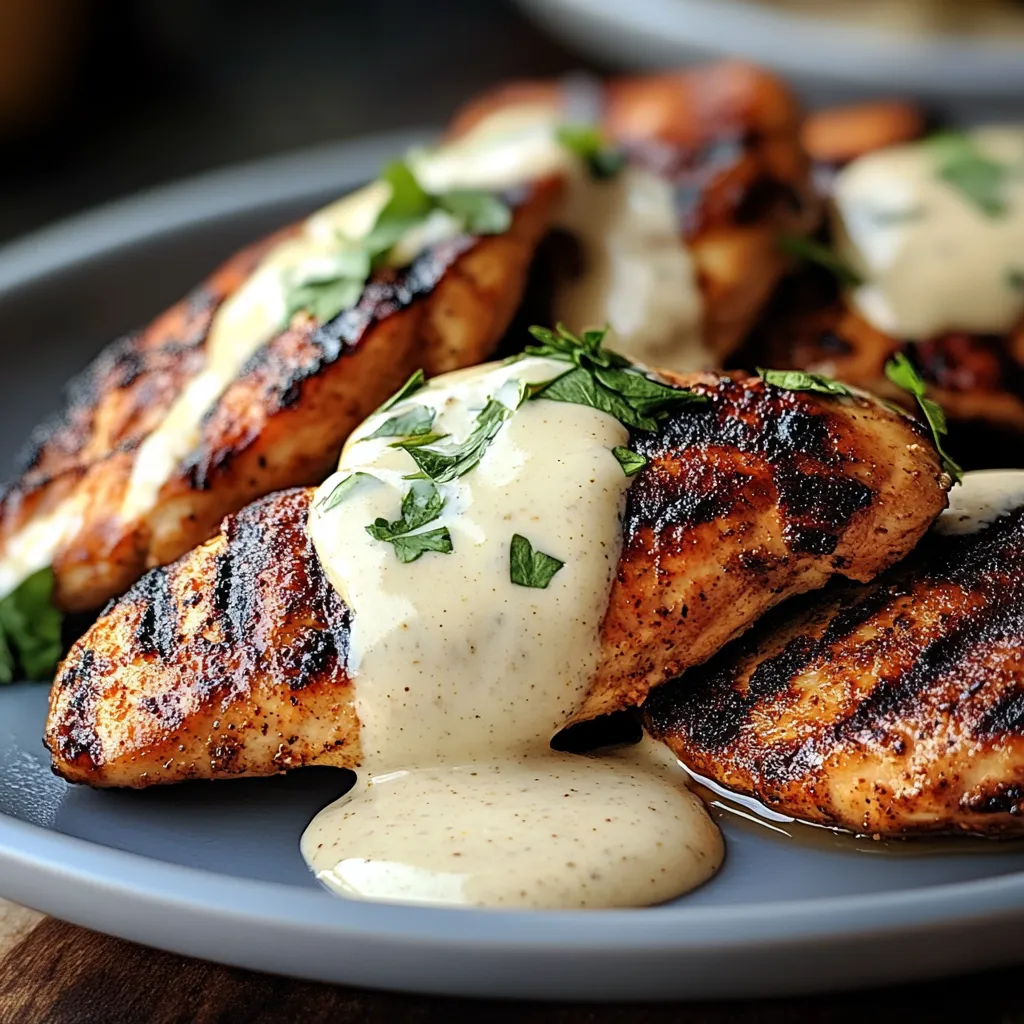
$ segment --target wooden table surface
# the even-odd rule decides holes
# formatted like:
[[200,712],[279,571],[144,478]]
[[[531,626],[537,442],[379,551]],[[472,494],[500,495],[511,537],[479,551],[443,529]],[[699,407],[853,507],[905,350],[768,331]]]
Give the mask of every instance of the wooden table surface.
[[1010,1024],[1024,1021],[1024,999],[1020,994],[1020,968],[891,989],[783,1000],[723,1003],[596,1005],[495,1002],[393,994],[298,981],[231,968],[161,952],[71,926],[0,900],[0,1024],[290,1024],[378,1024],[477,1021],[487,1024],[672,1024],[785,1024],[805,1021],[832,1024],[870,1024],[873,1016],[905,1023],[914,1021]]

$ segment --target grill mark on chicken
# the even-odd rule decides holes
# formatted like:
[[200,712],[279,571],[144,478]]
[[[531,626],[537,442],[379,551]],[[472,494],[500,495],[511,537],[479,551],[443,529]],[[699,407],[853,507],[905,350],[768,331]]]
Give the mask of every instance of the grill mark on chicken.
[[[684,529],[725,516],[750,499],[747,492],[753,473],[753,465],[733,453],[752,456],[758,464],[766,460],[771,468],[786,537],[793,551],[825,555],[832,553],[847,522],[874,499],[875,492],[860,480],[838,471],[856,459],[838,448],[839,433],[831,428],[828,408],[810,406],[799,394],[762,384],[751,384],[738,393],[726,379],[712,388],[697,386],[695,390],[711,399],[704,405],[690,407],[686,416],[675,417],[657,434],[633,432],[633,448],[652,460],[669,450],[702,452],[707,457],[689,465],[684,473],[670,477],[645,475],[630,489],[625,518],[627,543],[632,543],[645,527],[660,533],[670,524]],[[724,465],[719,465],[714,452],[727,449],[730,454]]]
[[[305,530],[310,491],[297,490],[258,501],[225,521],[225,535],[177,564],[150,572],[113,606],[131,633],[126,644],[115,637],[104,647],[78,642],[55,689],[65,708],[61,723],[47,734],[54,756],[76,773],[103,773],[111,760],[112,736],[124,728],[141,749],[130,756],[140,786],[159,780],[161,772],[184,778],[251,774],[252,743],[263,744],[262,760],[280,771],[298,758],[313,759],[291,717],[316,712],[324,737],[315,754],[327,757],[351,742],[346,717],[336,706],[349,700],[344,666],[348,656],[349,613],[324,575]],[[125,671],[154,682],[122,702],[106,703]],[[212,586],[196,575],[190,560],[201,559]],[[163,647],[171,633],[176,637],[172,652]]]
[[[266,396],[275,410],[286,408],[299,400],[302,383],[336,361],[345,351],[357,347],[374,325],[407,308],[416,301],[432,293],[444,276],[452,270],[457,259],[480,241],[478,236],[462,235],[426,249],[407,267],[401,270],[387,270],[383,278],[370,280],[356,305],[315,329],[310,338],[311,356],[301,364],[281,367],[281,373],[275,374],[272,393]],[[271,357],[268,347],[264,345],[252,358],[242,372],[243,377],[267,364]]]
[[838,585],[827,599],[805,599],[778,610],[706,664],[652,693],[643,710],[648,727],[696,772],[796,817],[857,831],[891,833],[957,829],[980,832],[1022,830],[1013,818],[1024,806],[1024,508],[1019,508],[973,534],[928,536],[909,559],[869,586]]
[[126,599],[138,602],[143,610],[135,636],[135,641],[142,653],[154,653],[166,660],[173,656],[179,634],[177,618],[178,610],[170,593],[168,575],[162,567],[144,576],[130,591]]
[[[748,488],[736,490],[714,520],[696,522],[688,512],[666,513],[656,531],[638,526],[632,544],[624,545],[601,633],[601,661],[580,719],[640,704],[647,691],[684,667],[704,660],[788,594],[822,586],[836,570],[864,580],[908,552],[945,503],[945,485],[936,453],[907,420],[870,401],[781,392],[749,378],[674,374],[666,379],[705,390],[727,412],[707,418],[705,407],[681,406],[650,442],[651,463],[633,480],[659,508],[672,509],[665,493],[710,461],[727,468],[731,458],[747,476]],[[305,763],[356,764],[358,731],[347,673],[350,613],[326,578],[305,529],[312,491],[294,491],[260,500],[224,522],[221,535],[165,570],[179,637],[172,657],[161,661],[145,655],[135,637],[139,622],[158,617],[147,596],[162,593],[156,584],[141,585],[112,607],[70,651],[54,691],[48,735],[55,762],[68,779],[100,785],[146,785],[184,778],[273,773]],[[795,549],[778,502],[784,445],[795,446],[794,464],[838,477],[861,474],[874,499],[846,520],[835,553],[826,556]],[[780,408],[823,423],[800,430],[790,423],[757,447],[755,424],[778,420]],[[76,742],[96,752],[96,763],[75,762],[66,726],[71,721]],[[105,676],[80,672],[78,667],[97,656],[105,661]],[[267,719],[281,732],[281,749],[265,740]],[[691,445],[692,434],[681,423],[695,415],[702,444]],[[89,690],[81,714],[70,707],[81,688]],[[733,422],[742,412],[743,430]]]

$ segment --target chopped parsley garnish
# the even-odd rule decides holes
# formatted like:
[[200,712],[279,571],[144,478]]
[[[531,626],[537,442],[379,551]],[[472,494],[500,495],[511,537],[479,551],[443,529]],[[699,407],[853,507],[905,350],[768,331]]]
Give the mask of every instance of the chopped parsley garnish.
[[371,434],[360,440],[366,440],[387,437],[406,437],[428,435],[435,419],[435,411],[425,406],[415,405],[405,412],[389,418]]
[[1024,270],[1016,268],[1009,268],[1006,273],[1006,281],[1008,286],[1012,289],[1019,291],[1024,292]]
[[441,448],[430,447],[422,439],[414,438],[393,443],[393,447],[404,448],[415,462],[423,475],[437,483],[449,482],[471,471],[480,461],[488,447],[513,410],[491,397],[477,417],[476,425],[464,441]]
[[572,368],[549,382],[529,386],[527,397],[531,399],[541,398],[592,407],[608,413],[628,427],[646,431],[655,431],[662,420],[680,405],[706,402],[706,398],[686,389],[674,387],[654,379],[623,357],[602,347],[608,329],[588,330],[578,337],[560,323],[555,330],[534,326],[529,331],[540,344],[526,347],[525,353],[572,364]]
[[317,507],[323,512],[327,512],[338,506],[354,489],[362,479],[371,479],[372,475],[361,471],[357,471],[340,481],[329,494],[318,502]]
[[552,556],[534,549],[530,541],[521,535],[513,534],[510,547],[510,579],[512,583],[520,586],[541,589],[547,588],[553,577],[563,567],[564,562]]
[[417,369],[394,395],[387,400],[376,410],[377,414],[388,411],[400,402],[414,394],[425,386],[425,375],[423,369]]
[[1011,173],[1010,167],[983,154],[968,135],[961,132],[944,132],[929,139],[926,144],[931,148],[936,162],[936,172],[939,178],[957,190],[986,217],[995,218],[1003,216],[1007,209],[1005,190],[1006,183]]
[[850,388],[838,381],[820,374],[796,370],[774,370],[758,368],[758,375],[767,383],[785,390],[815,392],[832,395],[849,396],[853,394]]
[[435,195],[424,190],[406,161],[393,161],[382,170],[380,178],[390,186],[391,196],[368,234],[360,240],[340,240],[338,253],[332,255],[332,265],[325,271],[319,269],[314,277],[300,276],[287,283],[286,304],[287,321],[298,311],[306,311],[320,323],[328,322],[357,303],[373,271],[389,262],[393,249],[407,233],[421,225],[436,211],[441,211],[455,220],[458,231],[475,235],[501,234],[508,230],[512,220],[511,209],[497,195],[481,190],[456,190]]
[[363,291],[366,278],[361,279],[341,278],[308,281],[300,285],[296,285],[288,294],[288,304],[286,317],[289,322],[296,312],[307,311],[318,323],[326,323],[357,303]]
[[941,440],[948,432],[945,414],[940,405],[926,396],[926,384],[904,353],[897,353],[886,363],[885,370],[887,378],[897,386],[907,391],[914,396],[931,430],[935,446],[941,457],[943,468],[957,484],[962,482],[963,472],[961,468],[946,452],[943,448]]
[[417,560],[424,552],[450,553],[453,549],[450,532],[444,527],[421,533],[412,532],[438,519],[445,503],[434,484],[416,480],[402,499],[401,518],[390,522],[383,518],[377,518],[373,524],[366,526],[366,530],[375,540],[391,543],[400,562],[407,563]]
[[585,162],[591,176],[596,179],[608,179],[621,172],[628,158],[622,149],[609,146],[600,129],[592,125],[562,125],[557,131],[556,137],[560,144]]
[[853,288],[861,285],[863,281],[859,274],[848,265],[833,249],[815,240],[801,235],[784,234],[777,237],[777,245],[784,252],[793,257],[816,264],[831,273],[843,287]]
[[630,477],[636,474],[646,466],[648,461],[646,457],[624,446],[617,446],[612,449],[612,453],[618,462],[624,472],[625,476]]
[[438,204],[444,211],[457,218],[468,233],[476,235],[488,235],[501,234],[508,230],[512,221],[511,209],[500,198],[491,193],[478,190],[455,190],[436,197]]
[[17,588],[0,601],[0,683],[10,683],[20,677],[38,681],[50,681],[62,653],[61,636],[62,615],[51,602],[54,585],[53,571],[49,568],[44,568],[27,577]]

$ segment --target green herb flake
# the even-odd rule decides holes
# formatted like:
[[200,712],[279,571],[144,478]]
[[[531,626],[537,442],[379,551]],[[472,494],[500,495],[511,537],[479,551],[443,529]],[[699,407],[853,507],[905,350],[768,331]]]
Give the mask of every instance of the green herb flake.
[[427,532],[396,537],[392,541],[396,555],[403,564],[415,561],[423,554],[427,552],[434,552],[446,554],[452,552],[453,546],[448,528],[438,528]]
[[317,507],[323,514],[340,505],[363,479],[374,479],[371,474],[357,471],[342,480],[334,487],[330,493],[318,502]]
[[626,477],[631,477],[638,473],[647,465],[648,461],[646,457],[624,446],[617,446],[612,449],[612,453],[618,462]]
[[415,447],[420,447],[433,444],[449,436],[448,434],[436,432],[428,432],[424,434],[402,437],[401,440],[392,443],[389,447],[407,449]]
[[1012,170],[1008,166],[988,157],[980,151],[969,136],[961,132],[944,132],[930,138],[926,143],[933,153],[938,177],[955,189],[984,215],[993,219],[1001,217],[1007,212],[1005,186]]
[[800,235],[784,234],[777,237],[776,241],[779,248],[785,253],[798,259],[818,265],[833,275],[843,287],[854,288],[864,283],[862,277],[842,259],[833,249],[813,239]]
[[294,287],[288,292],[286,319],[290,321],[297,312],[306,311],[320,324],[328,323],[345,310],[354,306],[361,296],[365,286],[365,277],[361,279],[341,277],[319,281],[310,281]]
[[1015,291],[1024,292],[1024,270],[1016,268],[1009,268],[1006,272],[1005,279],[1008,287]]
[[926,396],[926,384],[904,353],[897,353],[887,363],[885,367],[886,376],[891,382],[914,396],[932,433],[935,446],[942,460],[943,469],[951,476],[955,483],[962,483],[963,470],[948,454],[943,448],[941,440],[948,432],[944,411],[939,404]]
[[510,581],[516,585],[539,589],[546,589],[554,576],[563,566],[564,562],[550,555],[534,550],[529,540],[521,535],[514,534],[510,546]]
[[502,234],[508,230],[512,222],[512,214],[509,206],[494,194],[478,190],[456,190],[437,196],[437,203],[445,211],[458,219],[468,233],[475,235],[489,235]]
[[367,440],[388,437],[406,437],[428,435],[435,419],[435,411],[425,406],[416,405],[404,412],[389,418],[372,433],[360,440]]
[[449,530],[443,527],[422,533],[412,532],[436,520],[440,515],[445,502],[432,482],[415,481],[403,498],[401,508],[401,518],[394,521],[379,518],[365,528],[368,534],[376,540],[392,544],[400,562],[407,563],[417,560],[424,552],[450,553],[453,549]]
[[51,568],[44,568],[27,577],[17,588],[0,601],[0,683],[10,683],[20,676],[37,681],[51,681],[62,652],[61,635],[62,615],[52,604],[54,578]]
[[841,396],[853,396],[851,389],[838,381],[820,374],[796,370],[783,371],[758,368],[757,373],[767,383],[785,390],[805,392],[813,392]]
[[602,132],[595,125],[563,125],[557,130],[556,137],[561,145],[585,162],[591,176],[596,179],[603,180],[613,177],[621,171],[627,162],[627,156],[623,150],[609,146]]
[[417,369],[407,380],[397,392],[388,399],[377,409],[375,415],[388,411],[400,402],[410,397],[425,386],[425,375],[423,369]]
[[514,411],[492,397],[478,415],[476,424],[469,435],[463,442],[442,448],[432,448],[415,438],[394,443],[393,447],[404,448],[415,462],[420,471],[436,483],[448,482],[469,472],[478,464],[503,424]]
[[662,420],[680,405],[707,402],[706,398],[691,391],[671,386],[655,379],[620,355],[604,348],[603,343],[607,330],[588,330],[578,337],[560,323],[555,330],[532,326],[529,331],[540,344],[526,347],[526,354],[544,357],[572,364],[571,369],[547,382],[530,386],[528,398],[541,398],[592,407],[612,415],[628,428],[655,431]]
[[402,160],[396,160],[386,165],[380,175],[380,179],[391,187],[391,195],[379,218],[378,223],[395,220],[420,219],[428,215],[433,207],[430,195],[422,188],[408,163]]

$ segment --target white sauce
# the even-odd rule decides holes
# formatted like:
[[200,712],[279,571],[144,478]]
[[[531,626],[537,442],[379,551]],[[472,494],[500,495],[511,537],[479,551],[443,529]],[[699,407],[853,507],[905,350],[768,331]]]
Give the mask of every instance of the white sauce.
[[645,170],[629,166],[611,181],[584,181],[569,193],[560,220],[563,227],[575,234],[582,247],[586,270],[578,279],[564,283],[554,298],[556,319],[576,328],[608,324],[614,337],[613,346],[636,362],[650,366],[683,371],[711,368],[716,360],[703,341],[703,304],[692,255],[682,241],[671,183]]
[[[415,465],[407,452],[388,447],[389,438],[366,440],[386,419],[420,405],[437,411],[434,429],[464,439],[488,397],[515,407],[521,382],[545,382],[567,366],[544,358],[448,374],[358,429],[345,447],[338,474],[322,485],[311,512],[309,529],[326,574],[353,611],[349,661],[364,757],[358,788],[316,816],[303,837],[303,853],[320,880],[345,895],[376,899],[548,907],[613,906],[660,901],[706,880],[721,860],[721,840],[697,799],[656,767],[622,757],[606,760],[551,753],[548,741],[581,705],[598,663],[599,633],[621,548],[621,522],[628,482],[609,449],[628,441],[627,431],[615,418],[591,408],[542,400],[527,401],[507,420],[475,469],[438,489],[447,501],[440,518],[422,529],[449,528],[454,551],[401,564],[391,545],[372,539],[364,529],[378,517],[395,520]],[[515,533],[565,563],[545,590],[516,586],[509,580],[509,545]],[[323,513],[315,505],[355,470],[369,474],[333,509]]]
[[466,135],[439,151],[415,153],[410,160],[417,178],[430,191],[440,192],[463,187],[502,189],[553,174],[565,177],[565,196],[555,222],[576,237],[581,246],[585,270],[579,278],[562,284],[554,299],[555,317],[575,330],[608,325],[614,336],[614,347],[638,363],[682,371],[710,368],[716,360],[703,341],[703,303],[693,259],[681,236],[671,183],[648,171],[631,166],[609,180],[594,180],[556,138],[561,113],[554,107],[534,104],[509,108],[486,117]]
[[993,470],[969,471],[964,474],[962,485],[953,489],[949,495],[949,504],[932,528],[942,535],[959,535],[977,532],[992,524],[1002,516],[1024,505],[1024,470]]
[[59,504],[51,513],[33,518],[17,535],[15,540],[9,543],[6,554],[0,561],[0,600],[10,594],[28,577],[51,564],[55,552],[64,538],[73,535],[78,529],[82,519],[79,499],[73,498]]
[[981,128],[968,134],[974,146],[984,156],[1010,167],[1002,192],[1006,211],[990,217],[938,173],[940,162],[928,141],[886,148],[857,159],[837,175],[834,193],[834,227],[838,252],[866,281],[851,296],[860,313],[878,329],[899,338],[924,339],[950,331],[1003,334],[1009,331],[1024,312],[1024,128]]

